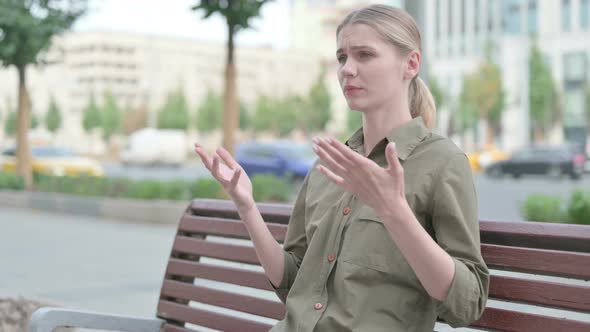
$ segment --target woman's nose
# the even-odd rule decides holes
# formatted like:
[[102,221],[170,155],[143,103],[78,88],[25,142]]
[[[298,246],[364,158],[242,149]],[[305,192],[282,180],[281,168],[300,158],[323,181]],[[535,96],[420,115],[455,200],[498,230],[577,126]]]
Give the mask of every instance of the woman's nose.
[[341,72],[343,76],[355,76],[357,71],[356,66],[352,60],[348,59],[342,64],[341,68]]

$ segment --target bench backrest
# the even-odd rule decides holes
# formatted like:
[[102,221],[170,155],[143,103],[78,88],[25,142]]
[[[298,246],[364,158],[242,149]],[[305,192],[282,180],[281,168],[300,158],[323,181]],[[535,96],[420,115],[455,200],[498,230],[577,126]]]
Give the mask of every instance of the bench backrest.
[[[166,320],[165,332],[185,332],[198,330],[202,327],[225,331],[266,331],[277,321],[284,317],[284,305],[278,301],[259,263],[244,226],[239,219],[233,202],[201,199],[193,201],[185,212],[180,222],[166,271],[157,312],[159,317]],[[488,306],[483,315],[472,327],[478,330],[553,332],[553,331],[590,332],[590,321],[583,318],[590,315],[590,286],[586,281],[590,279],[590,226],[521,222],[480,221],[480,225],[483,256],[492,273]],[[263,216],[275,238],[281,243],[284,239],[292,206],[283,204],[258,204]],[[560,309],[554,314],[547,314],[548,308]]]

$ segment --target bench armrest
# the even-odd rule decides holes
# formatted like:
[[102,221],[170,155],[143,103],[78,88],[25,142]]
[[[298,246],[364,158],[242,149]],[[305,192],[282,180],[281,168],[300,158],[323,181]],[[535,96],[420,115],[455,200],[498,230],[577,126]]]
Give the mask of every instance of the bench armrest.
[[92,329],[98,329],[116,331],[138,332],[142,331],[149,332],[160,332],[162,326],[164,321],[160,319],[150,318],[140,318],[136,317],[84,311],[49,307],[42,307],[33,313],[29,322],[29,332],[53,332],[54,329],[60,327],[74,327]]

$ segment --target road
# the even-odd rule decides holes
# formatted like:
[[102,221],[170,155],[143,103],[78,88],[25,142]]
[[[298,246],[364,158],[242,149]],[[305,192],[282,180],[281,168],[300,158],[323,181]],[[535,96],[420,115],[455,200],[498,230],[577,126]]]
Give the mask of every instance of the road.
[[[556,179],[541,177],[526,177],[516,180],[511,178],[491,179],[479,174],[475,174],[475,181],[480,213],[480,219],[497,220],[522,220],[519,208],[529,194],[541,194],[557,195],[567,199],[573,190],[577,188],[586,189],[590,188],[590,174],[586,174],[581,181],[573,181],[568,178]],[[199,162],[192,162],[180,168],[166,167],[124,167],[119,164],[113,163],[103,165],[108,176],[119,177],[128,177],[132,179],[155,179],[165,181],[175,179],[193,180],[202,177],[210,176],[207,170]]]
[[66,307],[153,317],[165,267],[175,232],[175,225],[163,225],[130,224],[94,218],[0,207],[0,222],[0,295],[19,295],[48,300]]

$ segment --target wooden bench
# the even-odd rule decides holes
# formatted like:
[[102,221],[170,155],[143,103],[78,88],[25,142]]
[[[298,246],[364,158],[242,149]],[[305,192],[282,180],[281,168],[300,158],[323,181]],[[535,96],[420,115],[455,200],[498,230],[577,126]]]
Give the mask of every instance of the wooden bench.
[[[156,318],[144,319],[43,307],[32,316],[30,332],[47,332],[58,326],[72,326],[127,331],[155,331],[178,332],[201,331],[203,327],[224,331],[267,331],[275,321],[281,319],[285,313],[283,304],[278,301],[260,266],[243,224],[239,220],[232,202],[213,200],[194,200],[182,216],[163,280]],[[476,330],[493,331],[576,332],[590,332],[590,286],[586,282],[590,277],[590,226],[523,222],[505,222],[481,221],[482,254],[492,272],[488,306],[480,319],[471,326]],[[278,241],[284,241],[291,205],[259,204],[260,209],[272,233]],[[548,308],[560,309],[555,316],[538,312]],[[444,325],[437,324],[437,329],[445,329]]]

